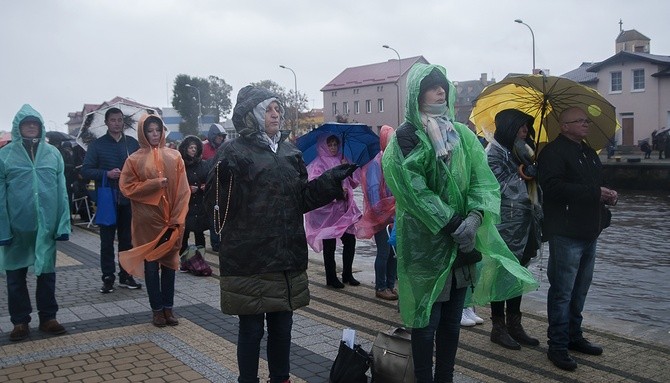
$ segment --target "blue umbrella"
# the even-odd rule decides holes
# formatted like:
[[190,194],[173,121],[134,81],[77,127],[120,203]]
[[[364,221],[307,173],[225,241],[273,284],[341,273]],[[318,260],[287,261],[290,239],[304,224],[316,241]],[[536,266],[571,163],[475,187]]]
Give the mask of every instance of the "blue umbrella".
[[327,123],[298,138],[296,142],[297,147],[303,152],[303,159],[307,165],[317,157],[317,145],[321,137],[334,135],[338,137],[342,144],[342,152],[344,157],[360,166],[364,165],[373,159],[380,150],[379,137],[372,131],[370,127],[364,124],[352,123]]

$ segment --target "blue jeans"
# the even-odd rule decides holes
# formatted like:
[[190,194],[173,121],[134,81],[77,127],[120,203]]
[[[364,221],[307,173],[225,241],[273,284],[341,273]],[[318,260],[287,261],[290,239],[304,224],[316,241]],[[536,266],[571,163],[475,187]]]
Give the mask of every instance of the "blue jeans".
[[549,241],[549,259],[547,269],[547,274],[550,285],[547,300],[549,349],[566,350],[569,342],[580,339],[582,335],[582,312],[587,294],[592,280],[595,262],[595,253],[597,240],[583,240],[560,236],[554,236]]
[[260,353],[260,343],[264,333],[264,321],[267,320],[268,335],[267,340],[267,359],[271,383],[279,383],[289,379],[290,367],[289,355],[291,342],[292,317],[293,311],[283,311],[252,315],[239,315],[239,328],[237,350],[237,356],[240,375],[238,379],[238,383],[258,383],[258,369]]
[[[28,267],[15,270],[6,270],[8,302],[8,309],[11,321],[14,325],[21,324],[28,324],[31,320],[30,315],[32,311],[31,303],[26,281]],[[37,276],[36,293],[36,302],[40,324],[55,318],[58,308],[55,296],[55,288],[56,278],[55,273],[44,273]]]
[[392,248],[388,243],[388,235],[385,228],[374,235],[377,251],[374,265],[375,271],[375,288],[379,291],[387,289],[393,289],[397,278],[397,260],[394,255]]
[[[449,301],[433,303],[428,327],[412,329],[412,350],[416,383],[433,383],[452,382],[456,355],[460,332],[460,324],[467,288],[456,289],[456,278],[452,278],[452,283]],[[435,371],[434,380],[432,375],[433,359],[433,347],[435,343]]]
[[149,297],[150,307],[155,311],[173,307],[174,303],[175,270],[161,265],[156,261],[149,262],[145,260],[144,264],[146,289]]
[[[132,213],[130,205],[119,205],[117,208],[117,225],[111,226],[100,226],[100,237],[101,241],[100,254],[100,262],[103,282],[109,276],[114,282],[116,267],[114,245],[115,236],[118,234],[118,252],[132,249],[131,224]],[[119,279],[125,279],[129,274],[119,265]]]

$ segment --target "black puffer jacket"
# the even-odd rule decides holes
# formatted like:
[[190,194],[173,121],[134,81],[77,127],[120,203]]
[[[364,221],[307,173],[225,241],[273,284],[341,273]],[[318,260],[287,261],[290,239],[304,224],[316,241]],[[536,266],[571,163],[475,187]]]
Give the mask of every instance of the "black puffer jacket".
[[300,151],[283,135],[274,153],[263,138],[261,128],[252,110],[258,105],[276,96],[266,89],[248,86],[240,90],[233,115],[233,121],[240,137],[224,143],[214,159],[213,164],[219,163],[219,170],[213,165],[207,184],[206,198],[207,212],[213,211],[218,198],[220,217],[218,224],[222,224],[227,212],[225,224],[221,232],[220,259],[222,311],[229,314],[255,314],[265,312],[293,310],[309,303],[306,273],[308,258],[307,245],[303,223],[303,213],[327,204],[341,194],[341,184],[328,172],[313,181],[307,182],[307,170]]
[[[202,160],[203,145],[200,139],[194,136],[186,136],[178,148],[184,160],[189,186],[195,186],[199,187],[198,191],[191,194],[188,213],[186,219],[186,231],[201,232],[209,229],[209,223],[205,209],[204,200],[204,189],[200,187],[205,185],[209,170],[208,163]],[[188,147],[194,143],[198,146],[195,157],[190,157],[187,152]]]

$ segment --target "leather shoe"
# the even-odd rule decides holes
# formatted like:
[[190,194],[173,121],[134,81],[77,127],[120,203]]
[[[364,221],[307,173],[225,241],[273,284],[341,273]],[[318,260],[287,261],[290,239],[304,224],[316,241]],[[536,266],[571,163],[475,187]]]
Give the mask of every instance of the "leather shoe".
[[50,319],[45,322],[40,324],[39,326],[39,330],[43,332],[47,333],[51,335],[60,335],[66,333],[66,329],[55,319]]
[[603,351],[602,347],[597,345],[593,344],[583,337],[579,339],[574,341],[569,342],[568,349],[571,350],[590,355],[602,355]]
[[386,289],[382,290],[376,290],[375,295],[378,298],[386,300],[396,300],[399,298],[389,289]]
[[10,341],[20,341],[25,339],[28,338],[30,331],[29,325],[26,323],[22,323],[14,326],[14,328],[11,332],[9,337]]
[[347,283],[352,286],[359,286],[360,284],[359,280],[358,282],[353,276],[344,277],[343,275],[342,281],[343,283]]
[[552,350],[550,349],[547,353],[548,359],[557,367],[564,370],[570,371],[574,371],[577,367],[577,362],[573,359],[572,359],[567,350]]

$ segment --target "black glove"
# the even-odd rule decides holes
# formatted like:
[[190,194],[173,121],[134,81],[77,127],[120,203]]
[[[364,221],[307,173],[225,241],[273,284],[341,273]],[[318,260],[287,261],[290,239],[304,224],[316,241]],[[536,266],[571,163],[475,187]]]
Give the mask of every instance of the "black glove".
[[526,166],[522,166],[522,171],[526,177],[531,178],[536,178],[537,176],[537,165],[535,164],[531,164]]
[[516,139],[513,148],[513,152],[521,163],[529,166],[532,162],[533,151],[527,144],[524,140],[520,139]]
[[341,164],[331,169],[330,171],[334,179],[340,182],[350,176],[355,172],[359,165],[353,164]]

